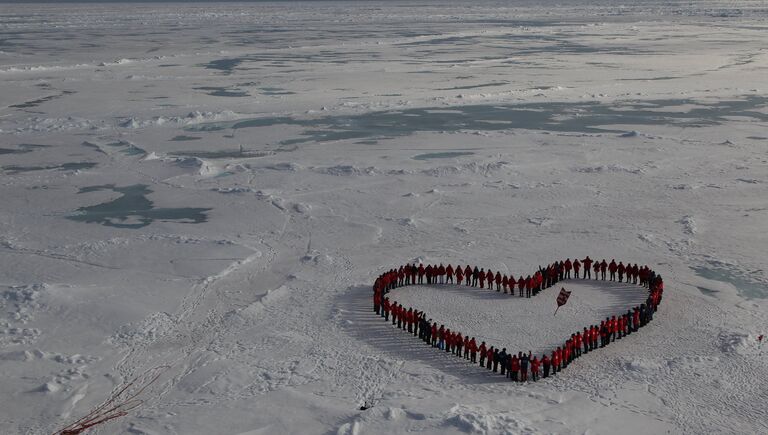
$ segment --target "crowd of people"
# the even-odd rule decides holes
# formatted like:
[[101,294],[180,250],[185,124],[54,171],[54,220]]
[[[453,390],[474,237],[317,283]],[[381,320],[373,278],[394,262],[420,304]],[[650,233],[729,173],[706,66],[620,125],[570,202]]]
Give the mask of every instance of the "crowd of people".
[[[376,279],[373,286],[374,311],[396,327],[414,335],[433,347],[464,359],[516,382],[536,381],[541,377],[545,378],[560,371],[580,356],[631,334],[651,321],[661,302],[664,286],[662,278],[647,266],[620,262],[594,261],[588,256],[582,260],[557,261],[542,268],[530,275],[518,278],[476,267],[466,266],[407,264],[385,272]],[[478,344],[475,338],[437,324],[426,313],[398,303],[387,296],[390,290],[404,286],[425,284],[429,285],[452,284],[483,288],[503,292],[514,296],[516,287],[520,297],[531,297],[563,280],[572,279],[573,278],[607,280],[637,284],[649,289],[646,302],[629,310],[625,313],[609,317],[597,324],[593,324],[573,333],[562,345],[539,357],[529,353],[507,351],[482,341]]]

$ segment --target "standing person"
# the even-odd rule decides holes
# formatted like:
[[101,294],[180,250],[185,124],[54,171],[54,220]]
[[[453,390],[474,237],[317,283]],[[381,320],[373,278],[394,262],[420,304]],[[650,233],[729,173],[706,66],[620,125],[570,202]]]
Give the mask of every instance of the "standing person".
[[586,353],[589,351],[589,343],[591,339],[590,331],[585,327],[583,330],[582,338],[583,346],[583,352]]
[[[501,289],[502,277],[500,273],[500,272],[497,271],[495,275],[496,290],[498,293]],[[505,294],[506,292],[506,286],[505,288]]]
[[508,275],[504,275],[502,279],[503,292],[506,294],[508,292],[509,282],[509,278],[506,276]]
[[571,277],[572,263],[570,259],[568,258],[564,263],[564,278],[566,279],[570,279]]
[[446,268],[445,271],[446,279],[446,283],[449,283],[453,284],[454,280],[454,271],[453,267],[449,264]]
[[596,260],[593,266],[594,278],[596,280],[598,280],[599,276],[598,278],[600,267],[599,261],[598,263]]
[[480,272],[477,266],[475,266],[472,272],[472,285],[473,287],[477,287],[478,283],[478,279],[480,275]]
[[464,276],[463,271],[460,266],[458,266],[455,272],[456,277],[456,281],[457,285],[461,286]]
[[431,331],[431,341],[432,347],[438,347],[438,340],[439,332],[436,321],[432,324]]
[[520,360],[520,369],[521,379],[522,383],[527,381],[528,367],[530,359],[529,360],[529,355],[525,354],[523,354]]
[[469,360],[470,346],[470,338],[467,334],[464,338],[464,344],[463,342],[464,352],[464,359]]
[[622,264],[624,263],[620,261],[618,265],[618,282],[623,282],[623,278],[625,271],[625,266]]
[[490,269],[489,269],[486,274],[486,278],[488,282],[488,289],[492,291],[494,279],[494,275]]
[[603,259],[600,263],[600,267],[601,279],[604,281],[606,278],[606,272],[608,265],[605,259]]
[[549,357],[548,357],[546,353],[543,356],[541,361],[543,366],[543,378],[547,378],[549,375],[551,362]]
[[491,346],[488,350],[486,354],[486,359],[487,357],[486,364],[486,368],[490,370],[494,361],[495,350],[493,346]]
[[536,356],[533,356],[533,357],[530,362],[531,368],[531,377],[534,382],[538,380],[539,368],[540,363]]
[[480,357],[479,362],[480,367],[485,367],[485,360],[487,356],[487,349],[486,345],[484,341],[482,341],[480,346],[479,347],[479,353]]
[[486,276],[485,272],[483,268],[481,268],[478,274],[479,282],[480,284],[480,288],[483,290],[486,277]]
[[[477,347],[475,338],[473,337],[470,341],[470,359],[471,363],[477,363],[477,355],[478,347]],[[484,346],[484,341],[483,344]]]
[[581,332],[577,332],[574,337],[574,353],[575,357],[581,357],[582,337]]
[[532,279],[530,275],[526,278],[525,285],[526,297],[529,298],[531,297],[532,281]]
[[457,331],[456,342],[455,340],[456,350],[457,350],[455,354],[459,356],[460,358],[462,355],[462,349],[464,342],[464,338],[463,338],[461,333]]
[[588,276],[591,280],[591,270],[593,261],[588,255],[586,258],[582,260],[582,264],[584,267],[583,279],[587,279]]
[[437,269],[438,282],[436,283],[443,284],[445,283],[446,268],[440,263]]
[[525,280],[523,276],[521,275],[517,282],[519,291],[519,297],[523,297],[524,293],[525,285]]
[[423,284],[423,279],[426,272],[423,263],[420,263],[417,271],[418,273],[418,284]]
[[503,348],[501,352],[499,354],[499,360],[498,360],[500,368],[500,374],[505,376],[506,378],[507,360],[508,354],[507,356],[506,348]]
[[473,271],[468,264],[465,268],[464,273],[465,280],[466,282],[466,286],[470,286],[471,282],[471,278],[474,276]]
[[518,380],[518,374],[520,370],[520,362],[517,355],[513,355],[510,361],[511,380],[517,382]]
[[579,277],[579,273],[581,266],[581,262],[577,259],[575,259],[573,263],[574,271],[574,277],[577,278]]
[[388,298],[385,298],[383,304],[383,308],[385,321],[389,321],[390,309],[391,311],[391,306]]
[[493,372],[496,373],[498,372],[498,367],[500,359],[500,353],[498,349],[495,349],[493,355]]
[[618,267],[615,261],[615,259],[612,259],[608,267],[610,279],[611,281],[615,281],[616,279],[616,273],[618,269]]

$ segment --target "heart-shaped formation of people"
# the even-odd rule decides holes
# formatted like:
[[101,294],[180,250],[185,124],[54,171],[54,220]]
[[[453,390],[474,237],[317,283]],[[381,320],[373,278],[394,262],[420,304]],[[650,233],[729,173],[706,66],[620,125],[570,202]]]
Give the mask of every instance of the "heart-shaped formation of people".
[[[630,335],[651,321],[661,302],[664,286],[661,277],[648,267],[614,262],[595,261],[587,257],[582,260],[556,261],[530,275],[518,279],[476,267],[420,265],[407,264],[388,271],[378,277],[373,286],[374,311],[399,329],[414,335],[433,347],[477,364],[479,355],[479,366],[497,372],[513,381],[524,382],[529,380],[538,381],[541,372],[544,378],[560,371],[581,355],[606,346],[617,339]],[[431,322],[424,311],[419,311],[390,300],[386,295],[393,289],[411,285],[454,284],[460,286],[486,288],[491,291],[504,292],[514,296],[516,287],[520,297],[532,298],[563,280],[578,279],[591,280],[594,270],[594,280],[606,280],[636,284],[648,289],[647,301],[624,313],[613,316],[575,332],[560,346],[539,358],[530,354],[506,352],[484,342],[478,346],[475,339]],[[570,293],[562,289],[557,298],[558,308],[566,303]]]

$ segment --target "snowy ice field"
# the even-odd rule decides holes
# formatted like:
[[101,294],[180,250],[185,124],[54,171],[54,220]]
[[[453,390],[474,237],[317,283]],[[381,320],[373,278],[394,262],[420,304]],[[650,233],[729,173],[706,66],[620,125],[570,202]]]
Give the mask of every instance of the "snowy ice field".
[[[50,433],[88,413],[118,387],[154,366],[171,366],[142,395],[143,405],[123,418],[97,428],[93,433],[212,434],[572,433],[577,434],[768,433],[766,348],[755,337],[768,331],[768,5],[762,1],[426,2],[0,4],[0,433]],[[665,299],[652,324],[626,339],[583,357],[557,377],[518,386],[435,351],[384,324],[371,310],[370,286],[378,273],[407,261],[475,264],[518,275],[553,260],[587,256],[649,264],[665,278]],[[625,301],[623,290],[578,283],[570,302],[552,319],[555,293],[530,303],[450,290],[397,290],[448,320],[525,347],[565,339],[563,328],[602,308],[604,290]]]

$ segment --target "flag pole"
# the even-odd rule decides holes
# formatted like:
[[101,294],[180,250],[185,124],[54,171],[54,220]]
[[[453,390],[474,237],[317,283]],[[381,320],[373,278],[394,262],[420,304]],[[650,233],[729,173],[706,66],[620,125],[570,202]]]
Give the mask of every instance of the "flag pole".
[[557,306],[555,313],[554,311],[553,317],[556,316],[557,311],[558,311],[560,307],[558,304],[558,308]]

